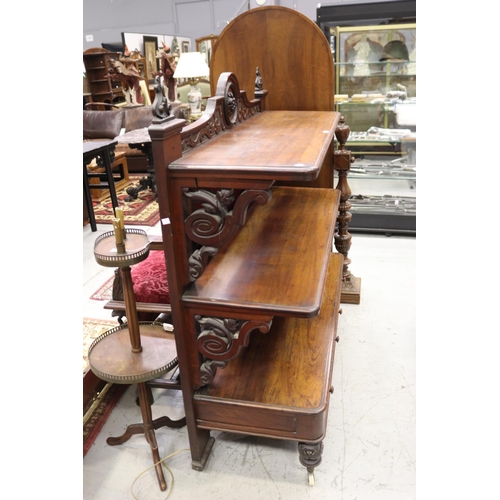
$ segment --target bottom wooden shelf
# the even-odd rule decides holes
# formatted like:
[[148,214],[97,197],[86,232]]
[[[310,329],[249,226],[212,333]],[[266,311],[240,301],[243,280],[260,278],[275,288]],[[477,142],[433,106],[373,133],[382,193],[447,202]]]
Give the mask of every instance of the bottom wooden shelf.
[[195,393],[194,399],[197,417],[197,425],[201,428],[309,442],[319,442],[325,436],[332,376],[340,298],[343,258],[341,254],[333,253],[330,257],[328,274],[320,314],[314,318],[274,317],[271,329],[267,334],[253,333],[248,347],[237,357],[229,362],[226,368],[218,370],[212,383]]

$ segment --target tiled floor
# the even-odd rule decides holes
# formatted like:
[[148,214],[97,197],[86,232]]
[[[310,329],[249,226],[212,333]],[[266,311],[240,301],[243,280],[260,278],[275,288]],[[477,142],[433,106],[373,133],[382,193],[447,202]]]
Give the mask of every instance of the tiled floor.
[[[416,498],[415,362],[416,318],[416,237],[354,234],[350,253],[352,273],[362,279],[362,299],[359,305],[343,304],[339,324],[340,341],[337,347],[333,379],[335,391],[331,398],[329,419],[322,463],[315,470],[315,486],[308,486],[307,471],[299,463],[296,443],[215,432],[216,441],[205,470],[199,473],[191,468],[186,427],[178,430],[163,427],[156,432],[161,457],[175,454],[165,462],[174,476],[165,471],[168,485],[167,493],[159,491],[154,470],[141,473],[153,465],[150,448],[142,435],[134,436],[122,445],[111,447],[105,441],[107,437],[121,435],[129,424],[141,422],[140,410],[135,401],[135,388],[129,389],[119,402],[83,461],[83,500],[165,499],[171,490],[169,500],[190,500],[201,498],[205,500],[309,499],[370,500],[412,500]],[[93,258],[93,244],[96,237],[112,226],[98,225],[98,232],[92,233],[88,225],[83,228],[84,256],[83,316],[110,319],[110,312],[102,309],[102,302],[89,300],[90,295],[112,274],[113,269],[98,267]],[[153,419],[165,414],[174,419],[183,416],[182,394],[155,389]],[[148,228],[148,232],[157,233],[158,228]]]

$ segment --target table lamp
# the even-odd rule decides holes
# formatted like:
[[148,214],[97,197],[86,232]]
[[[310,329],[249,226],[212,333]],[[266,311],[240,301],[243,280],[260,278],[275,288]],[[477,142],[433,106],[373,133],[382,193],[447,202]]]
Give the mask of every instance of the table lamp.
[[174,73],[173,77],[177,79],[180,78],[186,78],[191,86],[191,90],[188,94],[188,100],[192,116],[201,115],[201,108],[202,96],[201,92],[196,85],[199,78],[204,76],[209,77],[209,68],[203,56],[200,52],[186,52],[181,54]]

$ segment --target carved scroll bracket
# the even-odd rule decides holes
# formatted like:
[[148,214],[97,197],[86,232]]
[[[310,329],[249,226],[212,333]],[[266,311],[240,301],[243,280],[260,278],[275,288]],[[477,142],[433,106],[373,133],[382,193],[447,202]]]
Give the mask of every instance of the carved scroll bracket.
[[185,223],[185,230],[188,237],[193,241],[205,246],[219,248],[235,234],[241,226],[245,224],[248,210],[250,205],[254,201],[262,205],[266,204],[272,196],[271,190],[247,190],[242,192],[234,205],[233,210],[227,211],[228,202],[232,199],[233,190],[221,190],[215,194],[209,191],[204,190],[190,191],[186,189],[183,194],[192,200],[201,202],[201,207],[186,218]]
[[236,357],[242,348],[248,346],[251,332],[258,330],[263,334],[268,333],[272,324],[272,317],[268,321],[258,320],[250,320],[246,321],[230,318],[221,318],[203,317],[196,314],[195,318],[200,330],[197,340],[197,346],[200,353],[207,358],[200,368],[201,379],[204,385],[211,383],[215,374],[217,367],[225,367],[230,359]]

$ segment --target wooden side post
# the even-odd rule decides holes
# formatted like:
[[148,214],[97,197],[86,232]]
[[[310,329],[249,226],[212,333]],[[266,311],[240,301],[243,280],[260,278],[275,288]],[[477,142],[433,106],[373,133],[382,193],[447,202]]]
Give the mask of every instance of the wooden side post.
[[337,218],[338,226],[335,236],[335,246],[338,252],[344,256],[341,299],[342,303],[360,304],[361,290],[361,278],[354,277],[348,268],[352,260],[347,256],[351,246],[351,241],[352,237],[348,230],[348,225],[352,218],[352,214],[348,211],[351,207],[349,200],[351,193],[347,178],[351,163],[355,160],[351,156],[351,152],[345,149],[345,144],[349,136],[350,130],[349,126],[345,124],[345,119],[342,115],[335,133],[339,146],[337,150],[334,154],[334,170],[338,172],[338,183],[336,187],[341,193],[341,199],[339,207],[339,213]]

